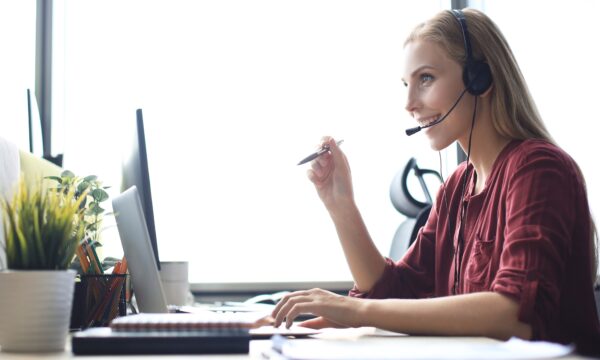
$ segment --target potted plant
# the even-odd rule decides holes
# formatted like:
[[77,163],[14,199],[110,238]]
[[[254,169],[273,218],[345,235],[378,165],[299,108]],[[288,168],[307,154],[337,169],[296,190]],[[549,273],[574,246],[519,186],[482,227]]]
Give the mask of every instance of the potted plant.
[[63,351],[65,347],[69,324],[75,276],[75,271],[67,269],[73,260],[77,246],[84,237],[85,227],[81,205],[82,199],[75,199],[75,189],[64,192],[45,188],[40,181],[37,185],[29,187],[22,179],[11,200],[2,199],[2,205],[5,239],[6,265],[7,270],[0,271],[0,350],[24,352]]

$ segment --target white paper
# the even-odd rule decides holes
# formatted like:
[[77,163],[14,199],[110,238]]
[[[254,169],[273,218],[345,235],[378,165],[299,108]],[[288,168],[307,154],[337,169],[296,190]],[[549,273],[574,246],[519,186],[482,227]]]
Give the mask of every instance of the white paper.
[[437,359],[503,359],[507,360],[516,359],[545,359],[558,357],[566,355],[573,351],[573,347],[546,342],[531,342],[514,338],[506,342],[501,342],[485,339],[479,340],[472,338],[439,338],[427,341],[427,337],[372,338],[368,337],[355,340],[329,340],[317,339],[279,340],[277,346],[280,353],[285,359],[304,360],[378,359],[382,360],[395,359],[416,359],[420,360]]
[[390,337],[407,336],[406,334],[398,333],[384,330],[373,327],[359,327],[357,328],[326,328],[322,329],[320,333],[311,337],[319,339],[338,340],[354,340],[363,337]]

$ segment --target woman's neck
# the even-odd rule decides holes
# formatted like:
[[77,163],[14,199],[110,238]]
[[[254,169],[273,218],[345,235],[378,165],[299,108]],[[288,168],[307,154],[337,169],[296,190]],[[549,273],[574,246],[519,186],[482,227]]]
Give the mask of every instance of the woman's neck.
[[[471,164],[473,164],[476,174],[475,194],[479,194],[484,188],[487,180],[493,169],[495,161],[500,153],[511,140],[499,134],[495,129],[492,124],[490,116],[478,116],[475,122],[473,133],[469,159]],[[462,137],[458,142],[466,154],[468,150],[469,133]]]

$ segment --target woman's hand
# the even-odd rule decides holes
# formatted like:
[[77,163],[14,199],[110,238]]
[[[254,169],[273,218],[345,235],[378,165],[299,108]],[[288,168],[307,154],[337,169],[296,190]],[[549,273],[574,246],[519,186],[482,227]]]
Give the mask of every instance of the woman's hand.
[[346,157],[340,149],[333,138],[325,136],[322,140],[321,146],[329,147],[329,151],[315,160],[311,163],[312,167],[308,171],[308,176],[315,186],[319,196],[328,210],[332,210],[339,206],[343,206],[354,201],[350,167]]
[[322,317],[322,319],[315,319],[307,321],[301,325],[315,328],[330,327],[355,326],[357,314],[357,305],[358,299],[343,296],[321,289],[310,289],[312,290],[299,291],[288,294],[282,298],[276,306],[272,313],[272,317],[275,319],[274,326],[278,327],[285,321],[287,329],[289,328],[296,317],[301,314],[310,313]]

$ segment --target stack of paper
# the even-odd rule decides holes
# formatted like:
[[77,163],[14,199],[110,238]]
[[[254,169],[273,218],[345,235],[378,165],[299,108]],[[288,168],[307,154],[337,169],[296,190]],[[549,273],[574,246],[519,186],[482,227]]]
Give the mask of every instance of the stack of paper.
[[319,339],[305,340],[292,340],[275,336],[272,340],[273,348],[265,353],[265,357],[274,359],[315,360],[334,360],[373,359],[377,360],[406,359],[415,359],[419,360],[430,359],[461,359],[465,360],[476,359],[546,359],[564,356],[572,352],[573,348],[569,346],[545,342],[531,342],[513,338],[506,342],[491,341],[478,343],[468,339],[454,338],[449,338],[427,345],[423,341],[423,337],[403,337],[394,339],[390,338],[363,338],[351,341],[345,340],[323,340]]

